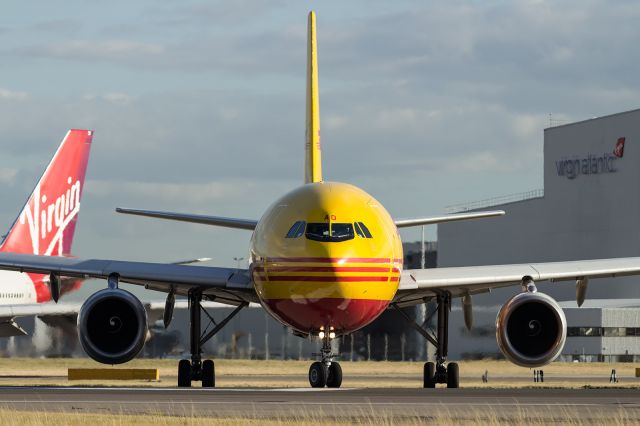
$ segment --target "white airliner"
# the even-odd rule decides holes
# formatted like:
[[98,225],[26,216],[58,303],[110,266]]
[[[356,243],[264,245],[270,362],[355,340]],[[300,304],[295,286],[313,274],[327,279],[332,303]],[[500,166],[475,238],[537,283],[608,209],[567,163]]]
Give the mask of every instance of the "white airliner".
[[[623,258],[545,263],[439,268],[423,270],[402,270],[402,245],[397,228],[500,215],[505,212],[477,212],[455,215],[394,221],[379,201],[357,187],[348,184],[325,181],[322,177],[315,14],[310,12],[308,24],[306,143],[304,184],[274,201],[259,220],[141,210],[117,209],[123,213],[253,231],[250,246],[251,263],[249,270],[128,261],[50,257],[22,254],[0,253],[0,269],[49,275],[54,289],[63,277],[105,279],[108,287],[90,296],[84,303],[78,317],[79,338],[87,354],[97,361],[109,364],[124,363],[135,357],[143,347],[147,330],[147,320],[144,307],[134,295],[118,287],[120,281],[167,293],[164,317],[166,325],[171,320],[177,294],[189,299],[191,360],[180,360],[178,367],[178,385],[186,387],[194,380],[202,381],[202,387],[216,386],[213,360],[202,360],[202,345],[214,335],[241,309],[251,302],[258,302],[275,318],[299,336],[319,339],[323,343],[318,362],[311,363],[308,380],[312,387],[341,387],[342,369],[331,350],[331,340],[360,329],[380,315],[387,308],[396,309],[435,300],[438,305],[436,330],[432,331],[406,318],[436,349],[436,361],[424,364],[424,387],[435,387],[438,382],[454,388],[459,386],[458,363],[446,363],[448,340],[448,320],[452,299],[462,297],[466,322],[470,327],[472,316],[472,295],[512,285],[516,293],[501,308],[497,322],[497,340],[505,356],[516,364],[532,367],[542,366],[554,360],[562,350],[566,337],[566,321],[562,310],[552,298],[536,291],[535,281],[572,281],[576,283],[578,305],[584,301],[588,279],[625,275],[640,274],[640,258]],[[201,313],[206,299],[238,306],[225,320],[201,332]],[[366,167],[355,161],[353,167]]]
[[[0,245],[0,252],[69,257],[78,215],[92,139],[93,131],[72,129],[67,133],[26,203]],[[80,287],[82,280],[75,278],[62,278],[57,286],[49,287],[50,274],[22,273],[1,270],[0,275],[0,337],[6,337],[26,334],[22,328],[14,322],[14,317],[53,314],[64,315],[78,309],[72,306],[50,305],[46,303],[52,300],[57,301],[61,294],[75,290]]]

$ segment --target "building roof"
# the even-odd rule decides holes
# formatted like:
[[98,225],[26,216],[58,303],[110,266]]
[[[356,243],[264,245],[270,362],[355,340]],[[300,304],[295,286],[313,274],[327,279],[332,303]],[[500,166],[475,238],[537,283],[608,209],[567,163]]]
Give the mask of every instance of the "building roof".
[[612,117],[626,114],[640,112],[640,107],[639,109],[635,109],[616,113],[597,117],[591,117],[593,118],[578,121],[569,123],[550,126],[544,129],[544,131],[551,130],[563,127],[584,123],[596,120],[605,119]]

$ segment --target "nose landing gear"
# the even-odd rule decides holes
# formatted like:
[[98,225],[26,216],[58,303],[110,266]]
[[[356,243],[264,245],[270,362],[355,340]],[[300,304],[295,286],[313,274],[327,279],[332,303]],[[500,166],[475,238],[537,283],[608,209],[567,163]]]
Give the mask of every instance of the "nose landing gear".
[[317,361],[311,364],[309,371],[309,382],[312,388],[321,388],[325,387],[334,388],[339,388],[342,383],[342,369],[339,363],[333,359],[337,356],[332,352],[330,332],[322,337],[323,344],[320,355],[322,361]]

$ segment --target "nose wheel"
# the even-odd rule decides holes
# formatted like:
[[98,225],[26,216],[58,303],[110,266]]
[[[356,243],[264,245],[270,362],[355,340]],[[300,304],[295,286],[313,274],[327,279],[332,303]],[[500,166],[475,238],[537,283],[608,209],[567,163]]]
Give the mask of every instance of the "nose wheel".
[[328,373],[327,382],[326,386],[330,388],[339,388],[342,383],[342,369],[339,363],[334,361],[330,365],[328,369]]
[[318,361],[311,364],[309,371],[309,382],[312,388],[322,388],[327,385],[328,375],[328,367],[323,363]]
[[323,345],[320,356],[321,356],[321,361],[317,361],[311,364],[308,376],[311,387],[316,388],[322,388],[326,387],[333,388],[339,388],[342,383],[342,369],[340,365],[337,361],[333,361],[336,355],[331,352],[331,342],[329,337],[325,336],[323,339]]

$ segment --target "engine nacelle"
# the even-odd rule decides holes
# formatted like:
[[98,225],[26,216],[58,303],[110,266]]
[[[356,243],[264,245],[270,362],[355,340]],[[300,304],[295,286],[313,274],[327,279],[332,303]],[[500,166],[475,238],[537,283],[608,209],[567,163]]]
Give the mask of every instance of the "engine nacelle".
[[129,292],[121,289],[113,289],[109,288],[97,292],[92,295],[83,303],[78,316],[78,327],[79,339],[85,352],[96,361],[107,364],[121,364],[133,359],[141,350],[144,345],[147,335],[147,316],[146,311],[139,299]]
[[553,298],[545,294],[534,292],[524,292],[515,296],[505,303],[498,314],[496,322],[496,334],[497,342],[502,352],[511,362],[524,367],[540,367],[551,362],[562,352],[566,339],[566,318],[562,310]]

